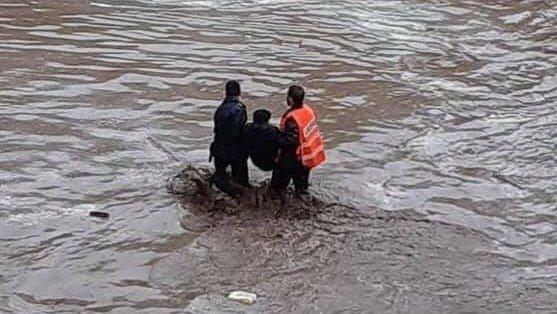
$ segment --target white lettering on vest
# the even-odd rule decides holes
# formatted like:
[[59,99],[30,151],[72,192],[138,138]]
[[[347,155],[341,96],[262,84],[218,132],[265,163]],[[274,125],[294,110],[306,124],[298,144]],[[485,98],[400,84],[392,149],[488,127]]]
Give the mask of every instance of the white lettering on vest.
[[309,137],[313,132],[317,130],[317,125],[315,119],[312,119],[307,125],[304,129],[304,137]]

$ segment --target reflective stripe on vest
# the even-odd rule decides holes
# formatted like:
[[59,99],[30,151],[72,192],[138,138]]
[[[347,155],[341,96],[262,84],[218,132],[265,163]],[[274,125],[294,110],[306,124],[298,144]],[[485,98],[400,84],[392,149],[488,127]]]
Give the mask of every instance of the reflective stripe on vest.
[[282,118],[280,125],[281,128],[284,132],[286,120],[293,118],[298,128],[298,140],[299,144],[297,150],[297,154],[299,159],[304,166],[311,169],[323,163],[326,159],[322,138],[317,124],[313,110],[308,106],[304,104],[301,108],[295,109],[286,113]]

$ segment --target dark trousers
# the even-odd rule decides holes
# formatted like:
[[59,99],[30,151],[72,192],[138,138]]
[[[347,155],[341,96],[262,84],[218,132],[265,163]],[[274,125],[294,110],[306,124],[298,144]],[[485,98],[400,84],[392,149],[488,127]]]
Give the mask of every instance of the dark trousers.
[[292,180],[294,182],[295,192],[298,194],[303,194],[307,193],[309,182],[309,177],[310,169],[304,167],[295,157],[288,156],[281,158],[281,159],[273,171],[271,183],[272,188],[278,191],[285,191]]
[[213,181],[218,188],[225,192],[231,192],[232,189],[227,172],[227,169],[230,165],[232,172],[232,178],[235,182],[244,186],[249,186],[248,168],[247,161],[248,157],[246,152],[242,148],[213,145],[212,153],[214,160],[215,171]]

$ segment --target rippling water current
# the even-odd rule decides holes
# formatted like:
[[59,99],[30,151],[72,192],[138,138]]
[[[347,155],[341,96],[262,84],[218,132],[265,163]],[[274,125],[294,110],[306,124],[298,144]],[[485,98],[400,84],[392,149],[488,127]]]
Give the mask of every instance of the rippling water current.
[[[75,0],[49,1],[1,0],[0,9],[0,312],[26,313],[95,312],[132,313],[218,313],[222,312],[327,313],[426,313],[469,312],[494,313],[555,313],[557,289],[556,201],[557,185],[557,2],[512,0],[304,1],[268,0],[159,1]],[[223,82],[229,78],[241,79],[249,111],[268,106],[277,118],[284,108],[284,90],[294,81],[307,88],[310,103],[316,108],[327,143],[329,162],[314,173],[312,190],[320,197],[347,206],[309,219],[194,214],[165,191],[165,182],[186,163],[206,164],[212,114],[222,95]],[[251,307],[228,302],[225,294],[238,289],[256,292],[260,299]],[[90,209],[109,211],[112,217],[106,221],[86,216]],[[252,169],[252,180],[264,180],[268,175]]]

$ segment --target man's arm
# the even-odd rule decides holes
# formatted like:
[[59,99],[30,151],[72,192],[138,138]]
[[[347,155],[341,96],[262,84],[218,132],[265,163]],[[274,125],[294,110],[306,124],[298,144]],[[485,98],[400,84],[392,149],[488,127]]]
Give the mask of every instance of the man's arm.
[[242,127],[246,127],[244,126],[246,125],[248,120],[247,116],[247,112],[246,108],[244,104],[242,104],[242,114],[240,124],[241,122]]
[[238,130],[237,131],[240,138],[240,142],[243,146],[247,147],[246,131],[247,129],[247,113],[245,105],[242,103],[240,103],[240,110],[241,110],[238,116],[237,117],[237,126]]
[[222,109],[220,105],[215,111],[213,116],[214,128],[214,134],[216,135],[220,130],[220,113]]
[[298,145],[298,128],[296,122],[292,119],[287,119],[284,132],[282,132],[278,139],[278,143],[280,148],[286,150],[295,150]]
[[213,133],[216,134],[217,132],[217,112],[216,110],[213,116]]

